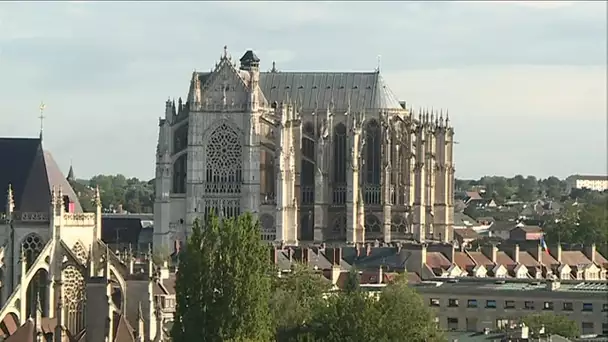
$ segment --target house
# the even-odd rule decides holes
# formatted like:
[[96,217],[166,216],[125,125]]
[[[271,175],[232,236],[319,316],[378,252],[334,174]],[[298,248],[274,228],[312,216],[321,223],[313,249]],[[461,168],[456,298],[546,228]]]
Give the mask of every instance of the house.
[[497,206],[496,202],[492,199],[486,199],[480,198],[482,199],[471,199],[465,202],[468,206],[472,206],[478,209],[492,208],[496,208]]
[[491,224],[488,229],[488,237],[496,237],[507,241],[510,237],[510,232],[515,226],[518,223],[514,221],[496,221]]
[[509,240],[516,241],[525,241],[540,240],[544,234],[542,228],[538,226],[530,225],[526,225],[522,223],[518,223],[515,227],[509,231]]
[[475,240],[479,238],[479,233],[472,228],[470,227],[465,227],[467,228],[463,228],[455,229],[453,230],[454,238],[458,243],[459,248],[465,248],[469,245]]

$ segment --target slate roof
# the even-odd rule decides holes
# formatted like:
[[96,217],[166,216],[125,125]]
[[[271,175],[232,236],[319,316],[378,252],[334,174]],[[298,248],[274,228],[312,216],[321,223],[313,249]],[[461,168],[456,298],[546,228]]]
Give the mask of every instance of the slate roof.
[[[404,109],[397,97],[388,86],[378,71],[369,72],[280,72],[260,72],[260,87],[269,103],[276,102],[294,101],[301,105],[303,112],[311,112],[315,110],[324,110],[330,106],[337,111],[345,111],[349,108],[354,111],[378,109]],[[198,73],[201,86],[205,84],[211,73]]]
[[0,153],[11,162],[11,167],[0,167],[0,189],[2,189],[2,196],[0,196],[0,207],[6,208],[6,194],[9,184],[13,187],[13,192],[15,203],[15,210],[23,212],[49,212],[51,199],[51,188],[60,186],[64,194],[74,203],[74,212],[79,213],[83,211],[77,196],[49,152],[42,149],[41,139],[23,138],[0,138]]
[[142,229],[142,219],[137,215],[133,215],[133,217],[129,217],[121,216],[115,217],[104,215],[102,217],[102,240],[106,243],[117,243],[117,235],[120,243],[137,245],[138,243],[140,233]]

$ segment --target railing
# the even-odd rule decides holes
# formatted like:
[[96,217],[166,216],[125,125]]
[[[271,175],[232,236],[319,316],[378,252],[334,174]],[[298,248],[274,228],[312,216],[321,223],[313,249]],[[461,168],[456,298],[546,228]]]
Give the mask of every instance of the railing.
[[92,213],[65,213],[63,218],[65,226],[91,226],[95,225],[96,221],[96,214]]

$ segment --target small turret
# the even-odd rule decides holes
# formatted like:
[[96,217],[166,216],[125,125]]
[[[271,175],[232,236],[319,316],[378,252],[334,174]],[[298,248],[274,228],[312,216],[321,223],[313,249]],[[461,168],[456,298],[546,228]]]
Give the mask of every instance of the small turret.
[[[244,55],[240,58],[240,69],[243,70],[248,71],[259,70],[259,66],[260,60],[252,50],[247,50]],[[273,67],[274,69],[274,64]]]

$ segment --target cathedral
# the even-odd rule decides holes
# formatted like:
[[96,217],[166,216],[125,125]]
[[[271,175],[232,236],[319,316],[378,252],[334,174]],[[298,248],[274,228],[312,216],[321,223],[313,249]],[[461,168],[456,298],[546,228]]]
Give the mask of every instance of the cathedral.
[[0,199],[0,274],[0,340],[7,342],[134,342],[163,341],[164,334],[161,310],[156,294],[158,285],[158,269],[153,265],[151,256],[140,272],[135,271],[135,259],[133,255],[116,255],[101,241],[101,199],[98,189],[94,197],[96,212],[84,213],[70,183],[63,175],[49,152],[42,149],[42,137],[38,139],[0,138],[0,152],[10,164],[0,167],[0,188],[5,190]]
[[279,71],[274,62],[270,71],[260,72],[260,60],[252,50],[246,51],[237,64],[225,49],[211,72],[193,72],[186,100],[166,101],[164,118],[160,118],[156,160],[154,224],[154,245],[170,248],[187,238],[192,221],[213,212],[228,218],[249,210],[259,219],[263,239],[286,245],[326,242],[355,244],[376,242],[387,243],[404,240],[449,242],[452,238],[454,177],[453,140],[454,132],[447,113],[423,109],[415,111],[397,98],[385,82],[379,70],[368,72],[301,72]]

